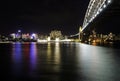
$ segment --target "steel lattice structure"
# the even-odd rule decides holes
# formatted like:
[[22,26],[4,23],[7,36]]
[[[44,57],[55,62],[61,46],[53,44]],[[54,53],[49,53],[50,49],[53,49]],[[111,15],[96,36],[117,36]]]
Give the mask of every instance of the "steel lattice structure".
[[99,15],[111,2],[111,0],[90,0],[86,13],[84,19],[82,27],[82,32],[89,24],[90,23],[98,16],[96,15]]

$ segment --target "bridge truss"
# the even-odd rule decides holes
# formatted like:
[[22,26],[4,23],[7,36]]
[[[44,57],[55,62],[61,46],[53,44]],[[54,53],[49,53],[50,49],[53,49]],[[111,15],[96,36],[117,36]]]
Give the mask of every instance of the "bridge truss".
[[89,24],[90,23],[104,10],[111,2],[111,0],[90,0],[86,13],[84,19],[82,27],[82,32]]

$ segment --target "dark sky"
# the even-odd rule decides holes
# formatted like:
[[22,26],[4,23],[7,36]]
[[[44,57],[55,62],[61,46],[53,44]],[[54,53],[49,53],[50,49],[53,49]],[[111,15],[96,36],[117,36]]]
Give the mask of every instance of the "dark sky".
[[[5,1],[0,3],[1,6],[0,11],[1,9],[0,16],[0,33],[10,33],[15,32],[19,29],[21,29],[23,33],[24,32],[35,32],[43,34],[49,34],[51,30],[61,30],[63,34],[69,35],[70,34],[74,34],[78,32],[79,26],[81,26],[83,22],[84,17],[89,1],[90,0],[39,0],[39,2],[34,0],[32,1],[24,2],[26,1],[18,0],[14,1],[8,0],[10,1]],[[117,0],[107,8],[102,14],[97,17],[95,21],[89,25],[88,29],[95,27],[96,31],[101,32],[107,32],[111,31],[115,32],[119,32],[118,29],[120,25],[120,20],[119,22],[120,14],[120,9],[119,4],[120,6],[120,0]]]

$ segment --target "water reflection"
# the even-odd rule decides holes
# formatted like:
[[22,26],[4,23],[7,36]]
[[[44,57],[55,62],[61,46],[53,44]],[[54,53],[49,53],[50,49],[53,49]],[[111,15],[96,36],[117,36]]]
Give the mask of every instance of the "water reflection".
[[60,46],[59,42],[56,42],[55,45],[55,52],[54,50],[55,57],[54,55],[55,64],[60,64],[60,59],[61,61],[60,56]]
[[17,76],[19,76],[20,75],[22,71],[21,72],[22,68],[22,60],[23,62],[22,55],[22,48],[21,43],[13,43],[12,46],[13,44],[12,49],[12,53],[13,67],[13,74]]
[[[5,61],[10,61],[12,60],[12,62],[7,62],[5,63],[11,65],[6,67],[10,69],[12,65],[12,72],[11,74],[11,70],[7,72],[9,72],[9,74],[5,73],[6,76],[10,74],[11,75],[16,78],[17,76],[17,78],[15,81],[19,80],[20,78],[24,78],[26,79],[25,81],[32,79],[33,81],[37,80],[48,81],[119,81],[120,79],[119,72],[120,74],[120,68],[119,70],[120,64],[120,50],[118,49],[109,48],[105,47],[95,46],[84,44],[71,42],[69,43],[62,43],[58,42],[54,43],[52,42],[50,42],[46,43],[21,43],[13,43],[12,45],[12,54],[11,51],[7,49],[10,49],[5,47],[7,47],[9,46],[7,44],[4,48],[8,51],[10,51],[10,52],[7,52],[6,53],[7,57],[3,55],[1,55],[1,58],[5,59]],[[4,63],[6,62],[3,62],[2,65],[5,69]],[[12,56],[12,59],[11,58],[10,56]],[[25,79],[20,80],[22,81]],[[2,75],[4,73],[3,71]],[[11,48],[11,43],[10,46]]]
[[46,62],[50,63],[51,57],[51,49],[52,51],[51,47],[51,43],[49,42],[48,41],[47,52],[47,57],[48,61]]
[[60,46],[59,42],[54,43],[50,43],[50,41],[47,46],[47,57],[46,61],[47,59],[47,64],[49,65],[46,65],[50,68],[52,68],[50,69],[54,72],[59,72],[60,70],[60,64],[61,60],[60,57],[61,59],[60,54]]
[[37,61],[36,63],[37,57],[37,50],[36,43],[23,43],[25,44],[19,43],[15,43],[11,45],[13,45],[12,53],[13,65],[13,74],[16,76],[22,76],[24,74],[33,74],[36,68]]
[[82,72],[82,74],[86,80],[95,81],[116,81],[114,80],[118,78],[116,76],[115,73],[116,65],[115,65],[116,63],[114,59],[114,52],[113,50],[109,48],[104,48],[103,50],[103,47],[92,46],[83,44],[79,44],[77,48],[79,49],[77,49],[78,57],[78,67],[82,68],[81,69],[81,71],[79,68],[80,75]]
[[31,74],[33,74],[36,68],[37,60],[37,48],[36,43],[31,43],[30,46],[30,70]]

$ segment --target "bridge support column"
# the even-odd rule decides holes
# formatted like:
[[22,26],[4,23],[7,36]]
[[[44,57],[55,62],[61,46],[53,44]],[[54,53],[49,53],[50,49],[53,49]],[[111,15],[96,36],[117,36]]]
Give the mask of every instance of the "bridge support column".
[[79,40],[82,41],[83,36],[82,27],[80,27],[79,30]]
[[82,41],[83,35],[83,33],[81,32],[79,32],[79,40]]

